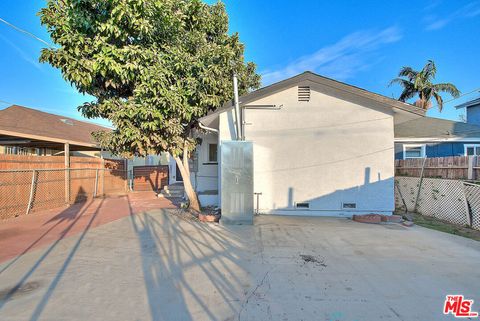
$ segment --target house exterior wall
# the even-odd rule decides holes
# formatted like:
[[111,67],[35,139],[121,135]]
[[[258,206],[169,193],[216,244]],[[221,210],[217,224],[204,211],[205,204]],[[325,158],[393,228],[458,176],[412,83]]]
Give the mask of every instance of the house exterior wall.
[[[298,103],[296,86],[290,88],[248,104],[249,105],[284,105],[280,110],[245,109],[245,140],[254,142],[254,191],[261,194],[259,208],[261,213],[267,213],[297,215],[340,215],[349,216],[356,213],[391,213],[394,208],[394,163],[393,112],[360,99],[306,82],[311,88],[311,101]],[[219,127],[220,141],[233,139],[234,131],[233,111],[221,113]],[[342,203],[356,203],[357,208],[347,210],[343,208]],[[309,209],[296,208],[296,203],[309,202]]]
[[218,144],[218,133],[209,132],[201,135],[202,140],[201,144],[197,146],[196,153],[196,164],[191,172],[191,180],[194,187],[198,194],[199,199],[202,206],[218,206],[218,171],[219,169],[218,164],[219,154],[217,151],[217,162],[213,162],[209,161],[209,144]]
[[40,156],[52,156],[61,151],[45,148],[30,148],[26,147],[14,146],[9,145],[9,146],[0,145],[0,155],[19,155]]
[[460,156],[465,156],[465,152],[464,147],[465,144],[480,144],[480,140],[479,142],[471,141],[473,142],[441,142],[440,143],[434,142],[421,143],[417,142],[395,142],[395,159],[399,160],[404,159],[403,150],[404,145],[412,144],[416,145],[421,144],[425,144],[425,151],[426,157],[431,158],[437,157]]
[[134,165],[135,166],[157,165],[168,165],[170,156],[168,153],[162,153],[159,155],[149,155],[146,157],[136,157],[136,156],[132,158],[127,160],[127,167],[129,171],[133,170]]
[[476,125],[480,125],[480,105],[474,105],[476,106],[471,106],[466,108],[467,122],[467,123]]

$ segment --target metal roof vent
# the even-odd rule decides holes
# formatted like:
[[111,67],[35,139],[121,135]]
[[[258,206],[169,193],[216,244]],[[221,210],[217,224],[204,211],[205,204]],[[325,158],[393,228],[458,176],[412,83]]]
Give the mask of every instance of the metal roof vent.
[[72,126],[74,125],[72,120],[68,119],[61,119],[59,120],[68,125],[72,125]]
[[310,205],[308,202],[303,202],[299,203],[296,203],[295,206],[297,208],[305,209],[309,209]]
[[310,86],[298,86],[298,101],[301,102],[309,102],[310,100]]
[[345,209],[355,209],[357,208],[357,204],[352,202],[353,203],[342,203],[342,208]]

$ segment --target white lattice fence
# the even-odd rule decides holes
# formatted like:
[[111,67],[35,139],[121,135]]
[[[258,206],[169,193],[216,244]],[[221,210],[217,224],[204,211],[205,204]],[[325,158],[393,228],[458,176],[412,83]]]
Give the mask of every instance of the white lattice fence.
[[465,191],[470,209],[471,216],[472,218],[472,228],[479,230],[480,230],[480,186],[475,184],[465,183]]
[[[418,189],[418,186],[420,179],[415,177],[396,177],[395,182],[397,186],[395,190],[395,196],[396,208],[403,208],[407,205],[407,211],[413,211],[416,197]],[[405,202],[405,206],[402,201],[402,197]]]
[[[457,180],[443,179],[423,178],[418,200],[417,212],[423,215],[435,217],[459,225],[469,225],[473,228],[480,230],[480,185],[473,184]],[[397,208],[405,208],[404,202],[408,211],[413,211],[415,206],[420,179],[415,177],[396,177],[395,199]]]
[[418,201],[417,212],[423,215],[431,216],[460,225],[468,225],[468,217],[469,213],[466,199],[463,187],[463,182],[456,180],[424,178],[422,184]]

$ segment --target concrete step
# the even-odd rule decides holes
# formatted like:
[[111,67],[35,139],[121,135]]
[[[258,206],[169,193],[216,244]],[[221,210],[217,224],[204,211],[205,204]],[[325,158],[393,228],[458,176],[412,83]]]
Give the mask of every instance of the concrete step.
[[167,191],[163,190],[159,193],[168,197],[182,197],[184,196],[184,192],[183,190]]
[[184,193],[167,193],[163,191],[158,194],[157,195],[158,198],[182,198],[184,197]]
[[165,185],[163,188],[164,191],[179,191],[183,192],[184,191],[184,187],[183,184],[172,184],[170,185]]

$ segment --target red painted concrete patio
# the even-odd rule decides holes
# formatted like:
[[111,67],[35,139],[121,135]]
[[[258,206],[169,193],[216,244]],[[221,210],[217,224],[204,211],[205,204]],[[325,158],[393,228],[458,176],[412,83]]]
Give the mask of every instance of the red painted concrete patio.
[[157,198],[155,192],[134,192],[124,195],[93,199],[67,207],[57,208],[39,212],[0,222],[0,263],[32,250],[52,243],[63,238],[68,237],[127,216],[141,213],[149,210],[161,208],[177,208],[176,204],[167,198]]

